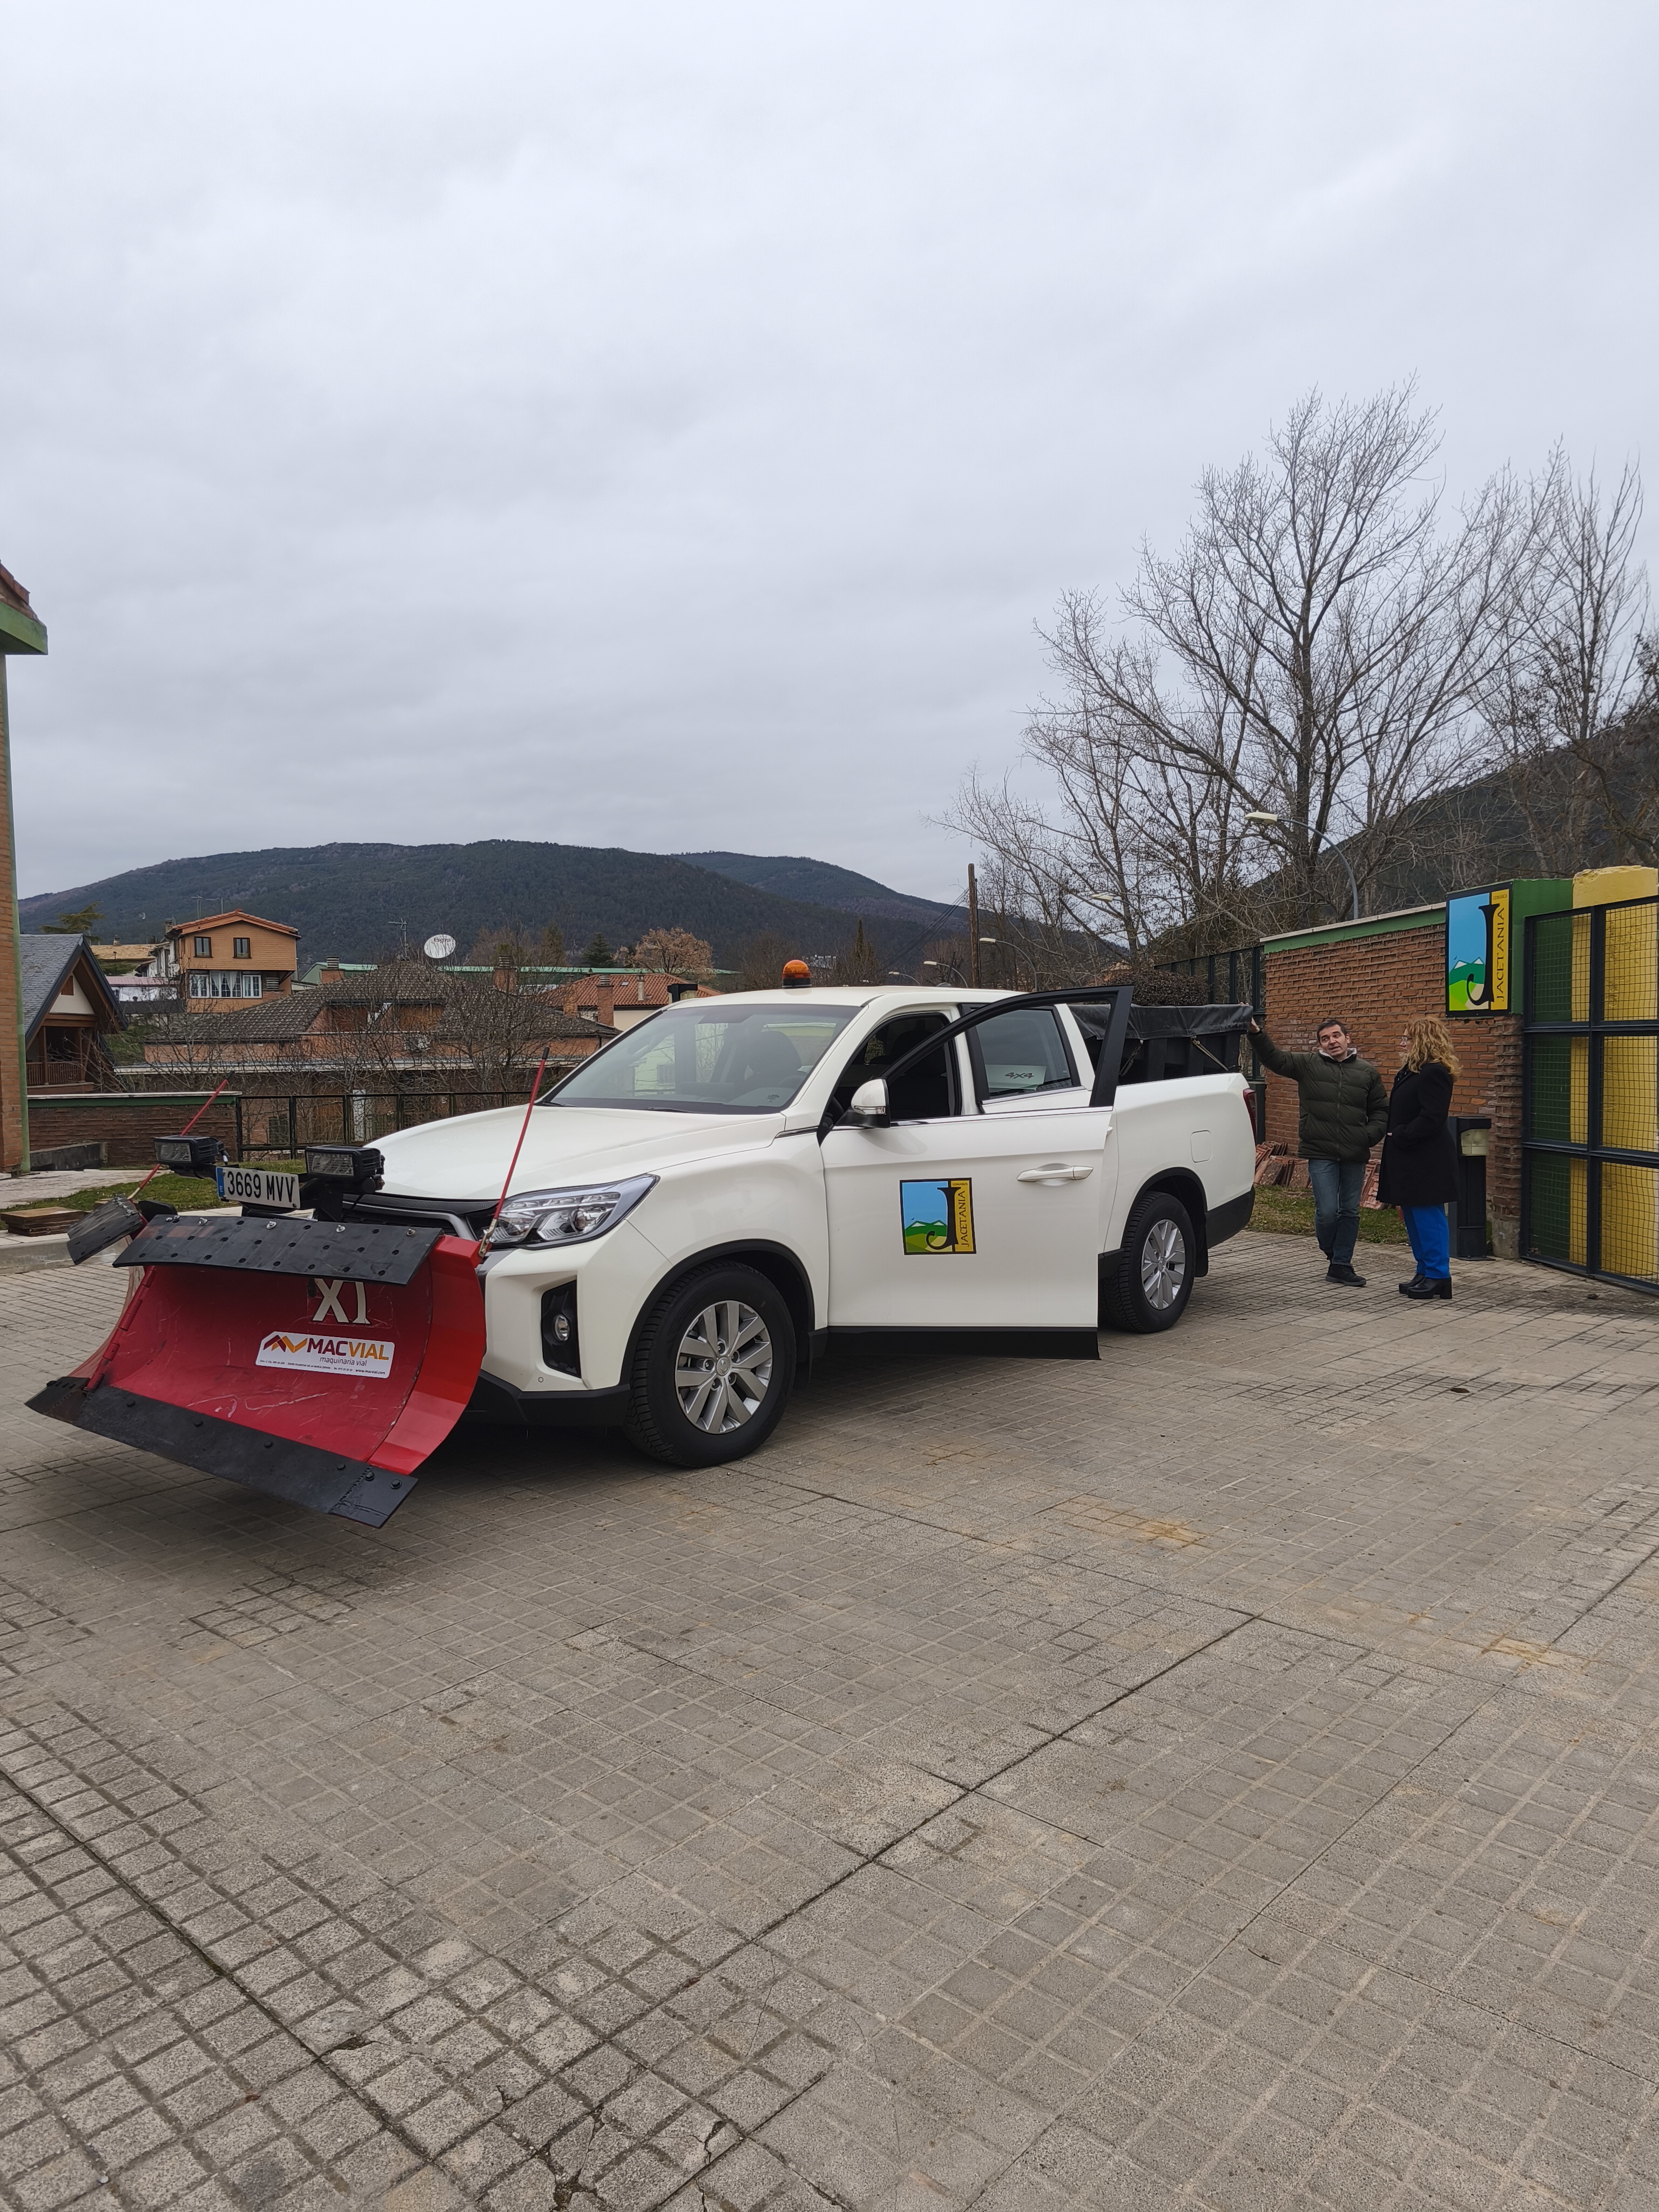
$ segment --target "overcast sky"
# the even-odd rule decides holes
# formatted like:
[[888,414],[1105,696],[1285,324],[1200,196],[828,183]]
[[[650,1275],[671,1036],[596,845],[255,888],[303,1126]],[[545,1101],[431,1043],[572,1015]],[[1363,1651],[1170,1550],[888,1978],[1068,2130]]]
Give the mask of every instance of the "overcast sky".
[[1641,451],[1655,393],[1655,10],[1636,0],[1390,0],[1387,6],[1079,0],[823,6],[284,1],[283,6],[5,0],[0,103],[0,551],[52,630],[48,660],[9,662],[23,891],[55,889],[163,857],[270,844],[512,837],[818,854],[920,892],[951,892],[966,855],[933,824],[966,766],[1009,762],[1044,672],[1033,628],[1063,587],[1122,580],[1141,535],[1173,541],[1203,465],[1236,459],[1302,389],[1357,396],[1414,371],[1442,416],[1450,484],[1539,459],[1557,435],[1608,466]]

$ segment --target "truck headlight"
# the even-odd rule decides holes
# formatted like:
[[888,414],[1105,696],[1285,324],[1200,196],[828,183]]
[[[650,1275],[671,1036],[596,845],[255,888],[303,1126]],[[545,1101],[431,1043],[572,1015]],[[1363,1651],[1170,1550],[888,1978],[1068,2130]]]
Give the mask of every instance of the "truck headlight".
[[490,1239],[492,1245],[562,1244],[592,1239],[608,1231],[622,1220],[655,1184],[657,1176],[647,1175],[598,1184],[520,1194],[509,1198],[502,1208]]

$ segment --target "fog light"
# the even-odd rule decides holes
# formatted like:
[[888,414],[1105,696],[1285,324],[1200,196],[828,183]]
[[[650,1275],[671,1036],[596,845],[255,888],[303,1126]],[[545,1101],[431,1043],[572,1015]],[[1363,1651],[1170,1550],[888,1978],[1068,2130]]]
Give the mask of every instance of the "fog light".
[[571,1280],[544,1291],[541,1304],[541,1338],[543,1362],[547,1367],[571,1376],[580,1376],[581,1370],[577,1316],[576,1284]]
[[222,1141],[207,1134],[182,1134],[154,1139],[154,1152],[156,1163],[186,1176],[209,1176],[216,1164],[228,1158]]
[[346,1182],[359,1187],[368,1185],[383,1174],[383,1159],[377,1149],[369,1146],[307,1146],[304,1149],[306,1175]]

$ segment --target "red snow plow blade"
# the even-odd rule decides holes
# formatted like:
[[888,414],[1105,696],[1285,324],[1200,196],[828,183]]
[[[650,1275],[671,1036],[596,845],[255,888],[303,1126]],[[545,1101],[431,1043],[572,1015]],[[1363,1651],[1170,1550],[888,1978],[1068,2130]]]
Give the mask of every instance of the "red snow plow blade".
[[475,1245],[433,1228],[330,1223],[287,1218],[211,1220],[173,1218],[151,1223],[112,1263],[143,1269],[113,1333],[94,1357],[28,1401],[35,1411],[301,1504],[379,1527],[412,1490],[415,1471],[453,1429],[477,1382],[486,1340]]

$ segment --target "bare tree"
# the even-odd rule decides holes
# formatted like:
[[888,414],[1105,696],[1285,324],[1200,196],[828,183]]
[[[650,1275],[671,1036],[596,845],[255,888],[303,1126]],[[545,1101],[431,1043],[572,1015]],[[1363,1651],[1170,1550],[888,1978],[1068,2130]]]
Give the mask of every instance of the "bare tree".
[[[1158,657],[1146,638],[1113,639],[1093,595],[1069,594],[1044,641],[1065,688],[1060,705],[1045,702],[1029,725],[1028,751],[1053,775],[1063,797],[1066,844],[1093,870],[1092,905],[1133,958],[1150,943],[1175,939],[1188,951],[1237,935],[1248,901],[1247,878],[1259,854],[1243,821],[1249,801],[1238,784],[1247,733],[1244,722],[1220,687],[1198,681],[1180,703],[1160,696]],[[1177,746],[1150,724],[1144,708],[1154,701],[1167,727],[1180,713],[1185,741]]]
[[512,1090],[534,1067],[545,1048],[558,1060],[557,1032],[568,1024],[557,994],[524,988],[501,989],[486,977],[457,977],[444,1007],[440,1027],[440,1042],[471,1065],[482,1091]]
[[1537,864],[1547,873],[1569,873],[1595,856],[1651,864],[1659,857],[1659,796],[1651,757],[1659,702],[1659,645],[1649,628],[1651,606],[1645,570],[1634,557],[1644,501],[1639,471],[1629,463],[1608,492],[1594,474],[1576,478],[1565,449],[1558,447],[1536,492],[1538,556],[1529,589],[1515,611],[1503,658],[1481,700],[1498,760],[1509,770],[1505,785],[1523,817]]
[[1473,703],[1502,659],[1505,638],[1535,558],[1534,504],[1503,473],[1449,520],[1428,473],[1438,441],[1410,385],[1352,406],[1308,394],[1270,434],[1264,453],[1200,478],[1198,511],[1182,545],[1167,559],[1145,546],[1115,630],[1094,593],[1067,593],[1044,641],[1061,687],[1031,714],[1024,749],[1059,803],[1024,802],[970,780],[952,819],[1026,877],[1029,910],[1082,921],[1085,904],[1134,959],[1150,945],[1166,952],[1204,950],[1280,919],[1317,920],[1332,847],[1340,842],[1364,892],[1381,878],[1420,807],[1474,751],[1479,726]]
[[855,985],[874,983],[883,980],[884,971],[878,952],[867,937],[863,920],[860,916],[856,921],[854,939],[836,953],[830,979],[835,985]]
[[510,921],[487,926],[479,931],[468,956],[469,964],[484,965],[514,973],[544,957],[542,949],[522,924]]
[[712,972],[714,966],[712,949],[708,942],[699,939],[685,929],[669,926],[653,926],[642,933],[634,951],[640,965],[648,969],[697,975]]
[[922,983],[940,985],[965,984],[969,980],[970,969],[970,951],[965,933],[941,934],[927,940],[921,948],[916,962],[916,979]]
[[741,956],[736,989],[744,992],[772,989],[780,987],[784,964],[792,958],[802,957],[794,941],[776,932],[763,932],[744,945]]
[[[1343,836],[1362,888],[1381,872],[1415,804],[1445,783],[1473,745],[1472,699],[1500,657],[1507,623],[1533,553],[1523,500],[1507,475],[1494,477],[1444,532],[1440,491],[1424,481],[1438,445],[1433,415],[1417,410],[1409,385],[1360,404],[1328,408],[1316,392],[1302,399],[1269,439],[1267,456],[1201,478],[1199,515],[1173,560],[1146,551],[1125,610],[1155,650],[1116,663],[1109,696],[1172,764],[1217,778],[1248,808],[1279,817],[1271,835],[1289,878],[1299,920],[1317,918],[1317,862],[1327,842]],[[1167,696],[1156,683],[1165,659],[1176,678]]]

